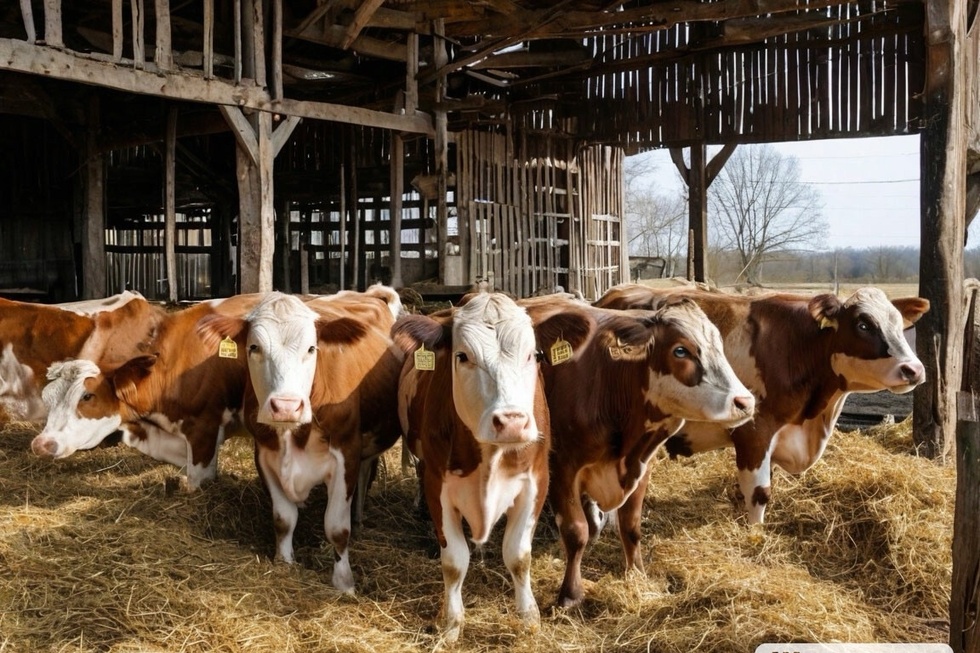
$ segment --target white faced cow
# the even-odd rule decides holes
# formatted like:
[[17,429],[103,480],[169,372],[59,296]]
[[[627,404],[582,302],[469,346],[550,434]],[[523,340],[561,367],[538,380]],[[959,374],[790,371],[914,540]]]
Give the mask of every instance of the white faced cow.
[[258,470],[271,495],[277,540],[277,559],[294,562],[293,537],[299,508],[315,485],[322,483],[327,486],[328,502],[324,523],[326,535],[336,551],[332,582],[339,591],[354,592],[354,579],[349,560],[352,497],[358,484],[358,473],[396,441],[399,435],[396,410],[396,393],[402,355],[392,344],[389,333],[401,303],[392,289],[374,286],[367,294],[354,293],[311,300],[305,303],[296,297],[273,292],[242,319],[213,316],[201,321],[198,328],[211,343],[230,336],[245,353],[248,369],[244,400],[243,419],[256,440]]
[[895,393],[907,393],[925,380],[924,368],[901,333],[929,309],[929,301],[919,298],[889,300],[879,288],[861,288],[844,301],[829,293],[812,296],[781,294],[745,296],[685,288],[655,289],[638,285],[621,285],[610,290],[595,304],[619,309],[656,307],[670,298],[686,297],[698,303],[723,334],[726,354],[739,377],[759,399],[756,419],[732,430],[713,424],[690,423],[665,445],[672,456],[690,454],[726,446],[734,446],[740,486],[751,523],[761,523],[771,494],[771,463],[776,464],[791,473],[802,473],[821,457],[849,393],[888,390]]
[[445,591],[442,620],[446,641],[457,640],[465,618],[461,590],[469,562],[469,550],[463,529],[464,519],[469,526],[472,540],[479,545],[487,540],[495,523],[506,513],[507,519],[503,542],[503,559],[513,578],[518,614],[527,625],[539,623],[539,611],[530,586],[531,540],[546,495],[548,482],[549,419],[540,376],[535,335],[528,314],[503,294],[477,294],[457,309],[429,317],[413,315],[400,319],[393,329],[393,337],[408,351],[399,386],[399,413],[408,448],[420,459],[420,481],[440,546]]

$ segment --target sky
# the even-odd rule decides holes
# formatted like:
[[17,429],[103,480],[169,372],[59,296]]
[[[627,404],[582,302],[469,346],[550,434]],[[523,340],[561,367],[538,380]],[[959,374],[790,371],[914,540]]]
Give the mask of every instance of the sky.
[[[842,139],[789,143],[778,143],[773,145],[782,155],[795,157],[800,164],[801,181],[813,184],[821,194],[824,206],[822,214],[830,226],[825,248],[829,250],[848,247],[861,248],[877,246],[919,246],[919,135],[855,139]],[[648,153],[657,164],[658,180],[671,184],[664,191],[680,190],[683,185],[671,161],[667,149]],[[709,147],[709,156],[720,148]]]

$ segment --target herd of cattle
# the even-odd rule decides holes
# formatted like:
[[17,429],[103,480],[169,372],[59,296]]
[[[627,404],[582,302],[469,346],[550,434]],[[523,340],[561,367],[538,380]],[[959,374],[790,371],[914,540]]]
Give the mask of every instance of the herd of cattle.
[[256,469],[271,495],[278,560],[294,561],[292,539],[299,508],[317,484],[327,485],[326,536],[335,549],[334,587],[349,592],[356,586],[348,555],[353,508],[359,515],[374,461],[400,438],[418,461],[420,487],[440,545],[445,591],[441,625],[447,641],[458,638],[463,622],[462,584],[470,561],[463,520],[474,543],[484,543],[500,516],[507,515],[501,555],[513,578],[518,614],[530,626],[540,621],[530,582],[532,532],[546,499],[552,504],[567,565],[556,603],[570,607],[583,599],[580,565],[586,547],[608,517],[618,525],[627,568],[642,568],[640,523],[649,461],[662,444],[673,457],[734,445],[740,486],[751,523],[763,522],[773,464],[798,474],[820,459],[849,392],[908,392],[924,380],[924,369],[902,335],[929,307],[923,298],[889,300],[879,289],[863,288],[843,301],[832,294],[742,296],[684,287],[667,290],[628,285],[613,288],[593,305],[563,294],[515,301],[500,292],[471,294],[457,307],[429,315],[406,314],[395,290],[383,286],[326,296],[240,295],[170,313],[131,292],[100,301],[48,306],[0,300],[0,404],[10,418],[46,422],[31,448],[40,458],[63,458],[121,433],[122,442],[158,459],[184,468],[191,491],[216,475],[217,452],[232,421],[241,421],[254,436]]

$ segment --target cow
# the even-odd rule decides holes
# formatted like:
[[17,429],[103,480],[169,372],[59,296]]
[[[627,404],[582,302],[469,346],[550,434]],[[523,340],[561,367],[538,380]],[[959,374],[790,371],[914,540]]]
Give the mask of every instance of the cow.
[[590,535],[590,523],[585,513],[583,496],[606,512],[615,510],[627,569],[644,569],[640,549],[642,505],[648,481],[648,464],[659,446],[690,420],[717,422],[729,426],[745,423],[754,413],[755,401],[750,391],[738,380],[723,353],[720,332],[691,300],[675,302],[653,311],[612,311],[565,299],[537,300],[524,303],[536,327],[537,339],[549,357],[543,373],[550,412],[553,444],[550,497],[566,558],[566,569],[557,600],[558,607],[574,606],[582,600],[581,560]]
[[918,297],[889,300],[881,289],[862,287],[843,300],[832,294],[809,295],[778,293],[743,296],[708,290],[683,288],[658,289],[628,284],[611,288],[595,305],[618,309],[649,308],[681,296],[696,301],[723,334],[726,355],[739,377],[758,398],[756,419],[733,429],[705,423],[690,423],[665,445],[672,457],[734,445],[740,488],[750,524],[762,523],[771,494],[771,464],[797,475],[810,467],[822,456],[849,393],[888,390],[894,393],[907,393],[925,380],[924,368],[903,337],[903,330],[911,327],[929,308],[929,301]]
[[530,586],[531,542],[535,526],[548,492],[550,437],[549,418],[539,366],[539,352],[532,323],[525,310],[501,293],[482,293],[467,297],[460,307],[430,316],[410,315],[397,321],[391,334],[407,353],[399,384],[398,410],[406,445],[417,458],[421,488],[440,546],[445,591],[441,619],[444,639],[457,641],[464,622],[462,587],[469,563],[469,550],[463,530],[463,519],[468,523],[472,540],[479,545],[486,542],[495,523],[506,514],[502,557],[513,579],[518,614],[525,624],[534,627],[540,622],[539,610]]
[[25,421],[41,421],[47,416],[47,409],[41,397],[46,371],[51,364],[69,358],[83,357],[113,365],[144,352],[164,314],[163,308],[148,303],[140,294],[128,291],[108,298],[56,305],[45,305],[0,299],[0,407],[9,419]]
[[50,411],[44,429],[30,444],[34,453],[43,458],[65,458],[78,450],[89,449],[99,444],[118,429],[122,432],[122,442],[154,458],[186,469],[187,489],[192,492],[216,475],[218,449],[241,405],[246,373],[244,357],[231,350],[225,357],[216,356],[218,349],[203,342],[197,335],[197,323],[207,315],[242,316],[259,301],[262,295],[252,294],[207,301],[165,316],[147,349],[150,353],[130,358],[114,367],[83,358],[52,364],[47,373],[49,382],[41,394]]
[[396,408],[396,391],[403,356],[392,344],[389,332],[401,305],[392,289],[376,285],[365,294],[349,293],[339,298],[320,298],[304,302],[294,296],[273,292],[242,318],[212,315],[200,321],[197,328],[206,340],[233,339],[244,353],[248,371],[245,385],[243,419],[256,441],[256,465],[271,496],[276,537],[276,559],[294,563],[293,534],[298,518],[298,508],[317,484],[327,485],[328,501],[324,523],[326,536],[336,551],[332,582],[339,591],[353,593],[355,584],[349,558],[352,498],[357,487],[365,488],[366,480],[359,472],[397,441],[400,434]]

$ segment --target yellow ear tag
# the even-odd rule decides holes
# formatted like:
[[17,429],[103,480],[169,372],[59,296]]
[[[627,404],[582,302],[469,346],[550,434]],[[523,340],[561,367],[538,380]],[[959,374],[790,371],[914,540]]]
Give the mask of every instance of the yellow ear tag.
[[218,354],[220,358],[237,358],[238,352],[236,342],[227,336],[220,342]]
[[567,361],[573,356],[573,351],[570,343],[562,339],[558,339],[551,347],[549,353],[549,358],[552,365],[558,365]]
[[424,371],[433,371],[435,368],[435,353],[431,351],[426,350],[423,344],[414,354],[414,365],[417,370]]

